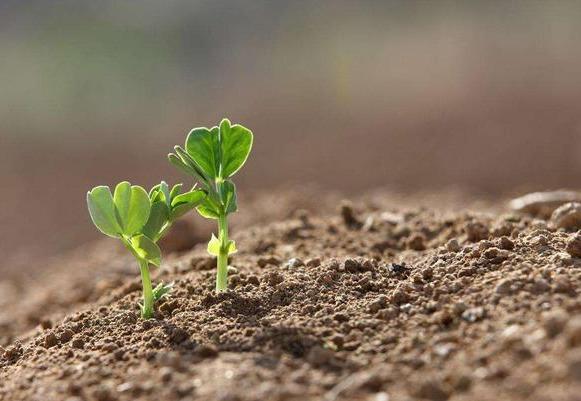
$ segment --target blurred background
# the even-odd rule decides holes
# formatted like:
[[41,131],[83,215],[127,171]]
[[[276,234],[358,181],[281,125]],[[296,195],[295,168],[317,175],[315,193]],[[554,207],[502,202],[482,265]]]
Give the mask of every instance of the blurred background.
[[254,130],[255,150],[245,169],[237,177],[238,188],[246,198],[277,189],[310,185],[351,195],[380,187],[405,192],[460,189],[490,197],[541,188],[579,187],[581,172],[581,1],[441,1],[331,0],[327,1],[125,0],[0,1],[0,253],[0,268],[50,256],[100,236],[89,221],[85,203],[85,191],[98,184],[113,185],[124,178],[147,187],[164,178],[171,183],[186,179],[166,162],[165,155],[195,126],[212,126],[225,116]]

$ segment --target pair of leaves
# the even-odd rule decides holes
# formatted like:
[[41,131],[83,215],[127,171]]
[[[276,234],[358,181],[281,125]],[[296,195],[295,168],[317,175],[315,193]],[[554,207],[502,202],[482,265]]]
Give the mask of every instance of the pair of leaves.
[[113,195],[107,186],[97,186],[87,193],[87,200],[89,212],[94,225],[103,233],[108,236],[120,239],[137,258],[145,260],[156,266],[160,266],[161,256],[161,251],[152,239],[141,232],[150,219],[151,201],[146,191],[141,187],[131,185],[128,181],[117,184]]
[[140,232],[149,219],[151,205],[149,197],[146,191],[141,187],[137,186],[133,186],[128,182],[122,182],[116,186],[113,196],[110,190],[107,186],[99,186],[92,189],[87,195],[87,201],[90,214],[93,222],[98,229],[104,234],[114,238],[131,237]]
[[253,138],[252,132],[243,126],[236,124],[232,125],[228,119],[223,119],[218,127],[214,127],[210,129],[204,127],[193,129],[188,135],[185,148],[189,156],[191,157],[207,179],[214,179],[218,178],[227,179],[234,175],[245,163],[252,148]]
[[194,128],[188,135],[184,149],[178,146],[175,147],[175,153],[168,155],[170,162],[188,174],[194,176],[204,187],[208,194],[197,209],[203,217],[217,219],[220,215],[232,213],[237,210],[236,187],[230,179],[245,163],[251,150],[253,142],[253,135],[251,131],[238,124],[231,125],[229,120],[223,119],[219,127],[205,128]]
[[156,242],[177,218],[199,205],[206,195],[203,191],[197,189],[181,194],[181,184],[173,187],[171,192],[164,181],[152,189],[149,194],[141,187],[132,185],[127,182],[122,182],[115,187],[114,195],[107,186],[100,186],[92,189],[87,195],[87,202],[92,221],[99,230],[106,235],[120,239],[137,258],[145,260],[156,266],[160,266],[161,252]]

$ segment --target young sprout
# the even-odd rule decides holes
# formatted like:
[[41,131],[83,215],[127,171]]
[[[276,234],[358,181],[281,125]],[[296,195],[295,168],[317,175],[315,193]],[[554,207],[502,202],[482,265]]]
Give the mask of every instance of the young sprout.
[[253,142],[253,135],[251,131],[238,124],[232,125],[228,119],[223,119],[218,127],[206,128],[195,128],[189,132],[185,145],[185,150],[179,146],[175,146],[175,152],[168,155],[169,161],[174,165],[197,180],[207,195],[197,207],[197,211],[205,218],[216,219],[218,223],[218,238],[213,234],[208,246],[208,252],[217,258],[216,292],[224,291],[227,287],[228,256],[236,252],[235,242],[228,238],[228,227],[227,216],[237,210],[236,188],[231,178],[245,163],[251,150]]
[[171,288],[171,284],[167,285],[161,283],[153,289],[151,281],[149,265],[160,267],[161,257],[161,252],[156,242],[164,235],[175,220],[200,204],[205,195],[204,191],[193,189],[189,192],[181,193],[182,184],[175,185],[170,191],[168,186],[164,181],[153,187],[149,194],[141,186],[133,186],[128,182],[122,182],[117,185],[113,195],[108,186],[97,186],[87,193],[87,203],[91,218],[96,227],[105,235],[119,239],[134,256],[137,260],[140,268],[143,287],[143,302],[141,306],[141,314],[144,319],[153,318],[154,302],[167,295]]

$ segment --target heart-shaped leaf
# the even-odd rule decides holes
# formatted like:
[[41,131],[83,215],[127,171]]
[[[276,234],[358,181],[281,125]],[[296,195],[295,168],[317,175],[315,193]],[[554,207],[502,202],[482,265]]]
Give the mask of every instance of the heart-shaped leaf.
[[151,205],[149,197],[146,191],[142,188],[138,186],[133,186],[128,182],[122,182],[116,186],[113,198],[116,210],[116,214],[124,235],[128,236],[132,236],[140,231],[147,222],[149,216]]
[[87,193],[87,202],[90,215],[95,226],[104,234],[111,237],[119,238],[123,231],[117,219],[113,197],[109,188],[105,186],[97,186]]
[[231,125],[229,120],[223,119],[220,125],[221,165],[221,177],[226,179],[234,175],[245,163],[251,151],[253,142],[253,135],[251,131],[239,124]]
[[199,128],[194,128],[188,135],[186,142],[186,150],[188,154],[196,163],[201,169],[207,178],[214,179],[219,176],[220,170],[220,162],[221,158],[219,140],[219,127],[214,127],[210,129],[203,127]]
[[152,264],[159,267],[161,263],[161,250],[151,239],[144,235],[138,235],[131,239],[131,244],[133,249],[139,258],[143,259]]

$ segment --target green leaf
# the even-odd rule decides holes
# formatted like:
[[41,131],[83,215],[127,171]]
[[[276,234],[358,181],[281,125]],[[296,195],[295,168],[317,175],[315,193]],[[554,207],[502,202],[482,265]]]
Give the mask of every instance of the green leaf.
[[166,284],[160,283],[153,289],[152,293],[154,302],[158,301],[163,298],[167,297],[169,293],[173,288],[174,284],[172,283]]
[[194,190],[189,192],[179,195],[172,199],[171,208],[171,220],[174,221],[199,205],[203,200],[207,196],[205,192],[201,190]]
[[221,245],[219,240],[213,233],[211,239],[208,244],[207,251],[210,255],[217,256],[219,255],[220,247]]
[[144,235],[138,235],[131,238],[131,244],[138,257],[139,257],[154,265],[159,267],[161,263],[161,250],[151,239]]
[[117,185],[113,198],[119,223],[125,236],[131,236],[139,232],[147,222],[149,216],[151,205],[149,196],[145,190],[138,186],[133,186],[128,182],[123,182]]
[[168,208],[172,207],[171,206],[172,199],[170,193],[168,185],[165,181],[162,181],[160,184],[160,192],[163,194],[164,200]]
[[219,176],[220,170],[220,162],[221,158],[220,154],[219,137],[219,130],[217,126],[210,129],[201,126],[190,131],[186,140],[186,150],[188,154],[196,163],[201,169],[207,178],[214,179]]
[[253,142],[253,135],[251,131],[240,125],[236,124],[231,126],[229,120],[223,119],[220,125],[221,159],[221,177],[226,179],[234,175],[245,163],[251,151]]
[[230,240],[228,244],[228,255],[230,255],[238,252],[235,242],[236,241]]
[[95,226],[104,234],[111,237],[120,238],[122,231],[122,229],[117,220],[113,198],[109,188],[105,186],[97,186],[87,193],[87,202],[90,215]]
[[169,220],[169,210],[165,202],[161,201],[156,201],[152,203],[150,215],[147,222],[141,231],[145,235],[155,241],[158,240],[162,231]]
[[232,213],[237,211],[237,204],[236,189],[234,183],[230,180],[225,180],[220,187],[220,196],[225,210],[227,214]]
[[[220,240],[213,234],[212,233],[212,237],[208,245],[207,250],[209,254],[214,256],[218,256],[221,246]],[[237,249],[234,241],[230,240],[228,243],[227,248],[228,256],[237,252]]]
[[170,197],[172,200],[181,193],[181,192],[183,185],[184,184],[180,183],[175,185],[174,186],[170,192]]
[[156,184],[158,185],[153,186],[150,190],[148,194],[151,200],[159,193],[159,188],[160,184]]
[[196,209],[200,215],[206,218],[213,219],[218,219],[220,214],[220,210],[218,205],[212,200],[209,195],[202,200],[200,204]]
[[194,190],[189,192],[184,193],[177,196],[172,199],[171,204],[172,207],[185,203],[196,204],[196,205],[200,203],[206,195],[205,191],[199,190]]
[[177,155],[181,160],[190,170],[189,174],[193,176],[199,181],[206,184],[210,182],[212,178],[208,176],[198,164],[185,150],[178,146],[175,146],[174,149]]
[[169,153],[171,154],[168,154],[168,159],[170,163],[189,175],[192,175],[197,177],[197,174],[195,170],[184,162],[179,156],[173,153]]

